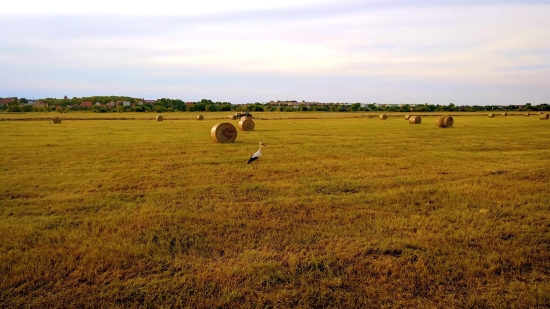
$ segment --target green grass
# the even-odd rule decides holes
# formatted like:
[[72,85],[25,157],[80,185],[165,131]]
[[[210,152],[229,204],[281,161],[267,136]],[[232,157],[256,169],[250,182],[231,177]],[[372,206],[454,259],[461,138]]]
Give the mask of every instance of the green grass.
[[[398,114],[383,121],[368,113],[255,113],[256,130],[239,133],[234,144],[213,144],[209,130],[220,121],[239,122],[223,118],[232,113],[205,113],[205,121],[194,120],[198,113],[167,113],[165,122],[148,121],[157,114],[105,114],[100,117],[135,118],[139,120],[67,120],[99,117],[91,113],[59,114],[66,119],[59,126],[43,121],[0,121],[0,285],[0,308],[70,307],[149,308],[289,308],[548,308],[550,304],[550,122],[533,117],[514,116],[490,118],[471,115],[457,115],[453,129],[436,128],[435,117],[424,117],[421,125],[411,125]],[[259,140],[267,144],[256,171],[245,162],[257,149]],[[24,118],[51,118],[58,113],[27,113]]]

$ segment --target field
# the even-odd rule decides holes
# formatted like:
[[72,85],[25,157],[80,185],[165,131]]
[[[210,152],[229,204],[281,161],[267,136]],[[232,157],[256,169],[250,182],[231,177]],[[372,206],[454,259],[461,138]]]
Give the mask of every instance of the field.
[[[436,128],[434,116],[424,116],[421,125],[411,125],[399,114],[389,114],[387,121],[368,113],[254,113],[256,130],[247,132],[239,131],[235,144],[216,144],[211,141],[210,130],[217,122],[239,122],[225,118],[229,113],[204,113],[205,121],[194,120],[198,113],[166,113],[163,123],[152,120],[156,114],[29,113],[19,115],[0,113],[0,213],[0,308],[449,308],[550,308],[550,121],[517,115],[489,117],[478,114],[454,114],[454,128]],[[261,141],[267,144],[256,170],[245,163]],[[46,118],[56,116],[66,119],[59,125],[44,120],[8,120],[18,118]],[[133,118],[129,120],[105,120],[109,118]]]

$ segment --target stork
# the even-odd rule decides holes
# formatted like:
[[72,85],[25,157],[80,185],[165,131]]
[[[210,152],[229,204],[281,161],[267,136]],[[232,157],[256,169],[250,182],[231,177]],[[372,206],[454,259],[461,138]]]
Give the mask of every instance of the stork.
[[[259,159],[259,158],[262,154],[261,152],[262,146],[268,147],[262,142],[260,142],[258,151],[251,155],[247,163],[248,164],[249,164]],[[256,166],[253,164],[254,169],[256,169]]]

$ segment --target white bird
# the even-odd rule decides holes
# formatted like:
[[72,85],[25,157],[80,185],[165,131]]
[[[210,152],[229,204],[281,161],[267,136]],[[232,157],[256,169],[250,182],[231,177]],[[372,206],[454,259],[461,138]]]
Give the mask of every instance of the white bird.
[[[257,152],[256,152],[252,155],[251,156],[248,161],[247,164],[249,164],[257,160],[262,154],[261,150],[263,146],[268,147],[262,142],[259,143],[259,148]],[[253,163],[254,168],[256,169],[255,165]]]

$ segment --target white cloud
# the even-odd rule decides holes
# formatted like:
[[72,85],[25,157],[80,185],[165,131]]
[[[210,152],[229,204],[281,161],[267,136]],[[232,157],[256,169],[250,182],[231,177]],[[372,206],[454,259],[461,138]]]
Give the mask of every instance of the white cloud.
[[[520,5],[494,6],[449,6],[414,8],[392,7],[373,10],[353,10],[332,14],[328,12],[310,15],[300,8],[298,15],[286,16],[285,12],[264,18],[241,15],[220,15],[215,18],[197,17],[191,18],[95,15],[57,16],[28,18],[18,24],[11,15],[10,25],[18,25],[8,29],[0,22],[0,70],[18,72],[9,81],[10,88],[17,87],[17,81],[32,80],[35,85],[62,85],[64,77],[72,83],[65,83],[86,90],[96,86],[107,90],[125,86],[128,81],[147,81],[142,84],[160,92],[186,88],[181,85],[169,85],[171,80],[175,83],[188,83],[191,77],[201,77],[188,91],[251,91],[245,87],[224,88],[211,81],[220,78],[232,78],[262,76],[309,78],[324,76],[335,79],[371,77],[403,79],[401,78],[476,83],[487,85],[533,85],[542,87],[550,77],[550,5]],[[179,14],[183,11],[168,1],[155,2],[156,9],[148,9],[146,4],[131,5],[121,0],[108,7],[106,2],[97,2],[95,7],[60,1],[41,11],[41,2],[24,1],[8,5],[7,11],[15,14],[112,12],[130,15]],[[205,2],[184,12],[191,14],[264,10],[275,6],[282,8],[311,4],[309,0],[297,1],[283,1],[269,4],[243,1],[223,3]],[[317,93],[340,93],[344,87],[338,83],[326,83],[334,88],[301,87]],[[56,73],[56,81],[40,83],[40,78]],[[31,67],[39,77],[28,78]],[[272,93],[268,88],[257,86],[265,93]],[[381,85],[376,89],[389,89],[393,86]],[[21,3],[31,8],[25,12]]]
[[20,0],[8,2],[2,5],[1,15],[37,15],[60,14],[87,14],[92,13],[132,15],[153,16],[170,15],[187,16],[201,14],[209,14],[225,12],[278,9],[283,8],[325,3],[329,1],[309,0],[283,0],[273,1],[239,0],[232,1],[216,0],[188,1],[167,0],[145,1],[117,0],[74,1],[70,0],[52,0],[48,1],[36,0]]

